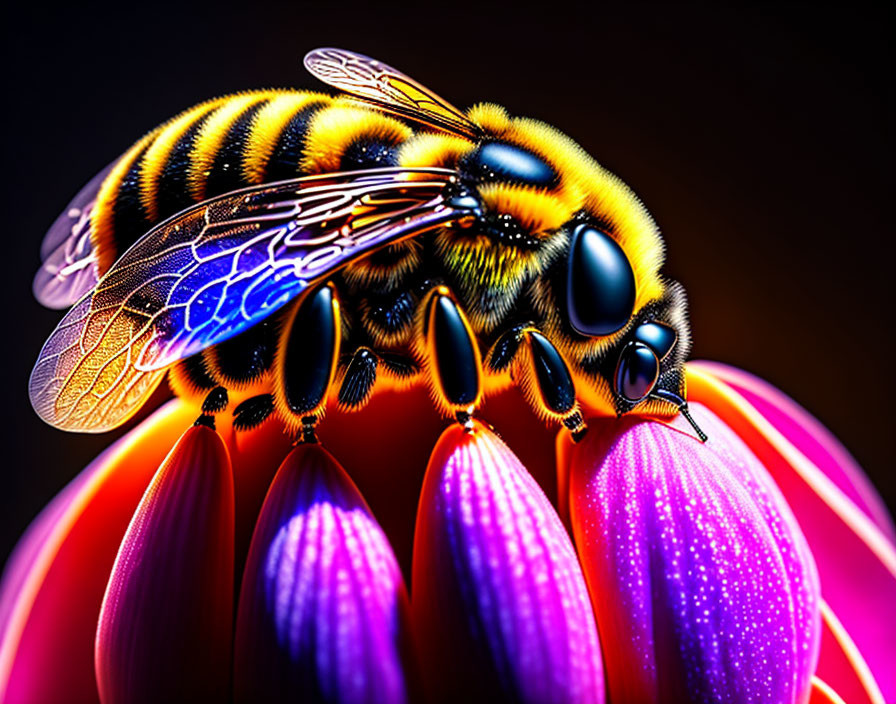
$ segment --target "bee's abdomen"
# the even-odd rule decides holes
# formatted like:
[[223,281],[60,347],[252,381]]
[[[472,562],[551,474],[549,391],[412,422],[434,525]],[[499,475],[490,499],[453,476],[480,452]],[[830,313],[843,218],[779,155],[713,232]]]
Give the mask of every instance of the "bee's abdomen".
[[301,163],[307,132],[313,119],[333,101],[329,97],[310,93],[292,93],[277,97],[259,110],[252,129],[245,144],[242,174],[246,182],[255,184],[290,179],[301,173]]
[[[374,112],[350,107],[325,95],[310,92],[265,90],[242,93],[211,100],[191,108],[145,136],[121,158],[102,186],[94,213],[93,230],[101,272],[105,272],[117,257],[154,225],[197,202],[250,185],[275,181],[332,170],[343,154],[356,152],[375,156],[369,166],[385,165],[383,155],[410,135],[410,128]],[[368,164],[355,160],[354,167],[365,168]]]
[[[399,146],[413,134],[408,126],[373,110],[363,109],[325,95],[310,92],[264,90],[231,95],[198,104],[147,134],[119,159],[101,187],[93,213],[92,232],[101,275],[129,247],[159,222],[198,202],[248,186],[338,170],[363,169],[396,164]],[[203,358],[208,379],[201,384],[192,382],[187,366],[173,376],[186,380],[180,386],[205,393],[209,384],[231,389],[249,387],[270,366],[270,356],[260,353],[253,329],[229,342],[206,351]]]

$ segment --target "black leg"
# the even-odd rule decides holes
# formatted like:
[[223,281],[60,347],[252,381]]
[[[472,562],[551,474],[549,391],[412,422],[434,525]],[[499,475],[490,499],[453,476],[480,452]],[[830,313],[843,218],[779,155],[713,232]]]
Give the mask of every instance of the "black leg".
[[239,404],[233,411],[233,429],[239,431],[247,431],[259,426],[270,417],[274,410],[273,396],[270,394],[262,394],[248,399]]
[[514,368],[514,377],[521,386],[534,409],[542,417],[560,420],[570,431],[575,439],[580,439],[585,433],[585,424],[577,402],[574,382],[567,365],[561,354],[545,335],[532,325],[519,325],[508,331],[495,342],[488,357],[488,368],[495,372],[500,372]]
[[478,404],[482,394],[482,364],[477,342],[467,318],[446,287],[440,286],[433,291],[426,304],[424,315],[424,336],[426,347],[425,355],[428,369],[433,379],[433,387],[437,401],[445,411],[456,416],[463,425],[469,424],[469,416]]
[[348,409],[357,409],[364,405],[368,400],[376,378],[379,361],[376,354],[367,347],[360,347],[352,356],[342,380],[338,396],[339,404]]
[[318,418],[322,413],[335,375],[341,340],[341,321],[339,304],[334,286],[326,284],[306,296],[300,303],[286,325],[282,335],[275,368],[275,380],[274,401],[275,407],[287,428],[297,431],[305,425],[307,418]]
[[202,410],[203,414],[213,415],[221,412],[225,409],[229,402],[229,398],[227,390],[221,386],[217,386],[208,392],[202,405]]

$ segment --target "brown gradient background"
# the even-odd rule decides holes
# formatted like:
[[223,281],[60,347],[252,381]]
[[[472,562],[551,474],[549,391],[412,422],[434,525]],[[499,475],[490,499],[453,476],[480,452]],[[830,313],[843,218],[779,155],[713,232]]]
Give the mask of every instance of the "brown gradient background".
[[505,104],[513,113],[541,118],[567,132],[640,194],[663,230],[669,251],[666,272],[684,283],[690,295],[696,357],[729,362],[756,373],[789,393],[830,427],[854,453],[892,508],[896,502],[894,489],[893,310],[893,27],[883,10],[797,6],[762,9],[687,6],[568,7],[549,0],[538,13],[451,4],[357,9],[346,3],[269,5],[251,2],[230,10],[219,4],[205,9],[121,6],[99,12],[73,8],[57,14],[41,3],[16,3],[5,12],[2,44],[5,85],[3,123],[3,330],[0,359],[5,377],[0,467],[0,561],[39,508],[121,431],[105,436],[78,436],[52,430],[35,417],[26,395],[27,376],[41,345],[60,316],[35,304],[29,292],[41,235],[79,187],[149,128],[202,99],[234,90],[271,86],[318,87],[299,65],[305,50],[331,44],[370,54],[406,71],[461,106],[485,99]]

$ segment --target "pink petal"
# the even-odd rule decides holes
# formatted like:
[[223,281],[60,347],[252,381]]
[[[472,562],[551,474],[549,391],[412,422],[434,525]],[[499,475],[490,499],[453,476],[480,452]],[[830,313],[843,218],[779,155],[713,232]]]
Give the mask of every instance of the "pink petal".
[[241,592],[236,638],[235,683],[237,701],[263,701],[404,702],[408,697],[404,657],[407,599],[402,577],[389,543],[352,482],[335,460],[318,445],[300,445],[283,461],[267,496],[253,537]]
[[42,554],[42,549],[53,536],[54,529],[64,518],[67,512],[89,482],[103,465],[104,459],[112,453],[112,447],[108,449],[92,462],[89,468],[77,476],[58,494],[50,502],[33,521],[19,541],[9,559],[3,573],[3,578],[0,584],[0,642],[6,638],[7,630],[15,613],[15,608],[31,574]]
[[125,534],[108,583],[97,629],[95,661],[98,687],[103,704],[127,704],[184,701],[221,702],[228,700],[233,599],[234,501],[231,465],[224,443],[215,431],[201,425],[187,429],[155,474]]
[[884,698],[867,664],[847,632],[828,605],[822,601],[822,644],[816,674],[835,689],[838,695],[843,697],[852,704],[884,704]]
[[159,410],[103,453],[74,480],[36,521],[23,538],[3,580],[4,627],[0,644],[0,700],[9,704],[98,701],[93,664],[93,648],[101,602],[115,556],[130,519],[154,471],[185,426],[193,420],[194,412],[179,402],[173,402]]
[[443,433],[429,461],[418,513],[413,568],[413,616],[429,697],[441,701],[604,702],[604,689],[600,648],[586,587],[571,541],[546,496],[509,448],[490,430],[478,422],[470,434],[455,424]]
[[836,692],[824,681],[817,677],[812,677],[812,693],[810,699],[809,704],[845,704],[843,698]]
[[817,574],[810,553],[787,505],[752,452],[715,416],[702,406],[692,404],[692,413],[711,439],[707,444],[661,423],[634,419],[594,421],[588,435],[571,453],[570,498],[571,519],[596,613],[607,666],[609,693],[613,703],[698,701],[759,703],[806,702],[818,654],[820,627]]
[[896,542],[896,530],[884,503],[865,474],[845,447],[814,417],[779,390],[757,377],[742,370],[716,362],[698,361],[689,365],[705,371],[732,387],[745,399],[791,443],[801,452],[868,516],[892,542]]
[[[728,424],[762,461],[790,505],[808,541],[819,569],[822,595],[858,647],[886,701],[896,701],[896,638],[893,633],[896,622],[896,548],[871,518],[864,512],[822,471],[736,390],[699,365],[688,368],[688,390],[690,398],[706,404]],[[837,689],[837,682],[829,682]]]

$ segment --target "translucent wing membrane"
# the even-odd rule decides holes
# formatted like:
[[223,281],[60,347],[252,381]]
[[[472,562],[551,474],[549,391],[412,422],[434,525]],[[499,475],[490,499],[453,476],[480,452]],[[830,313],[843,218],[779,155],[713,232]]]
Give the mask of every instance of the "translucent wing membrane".
[[100,432],[116,426],[132,415],[161,379],[166,366],[242,332],[281,308],[306,288],[352,260],[375,249],[469,215],[470,211],[448,199],[455,176],[451,170],[430,168],[412,169],[391,168],[308,177],[236,191],[188,209],[151,230],[121,257],[88,296],[83,297],[63,319],[41,351],[30,381],[30,396],[37,413],[50,424],[68,430]]
[[58,309],[66,308],[93,289],[97,282],[96,262],[91,237],[91,215],[100,189],[105,178],[114,166],[114,162],[104,169],[82,188],[59,217],[54,222],[43,239],[41,250],[42,264],[33,281],[33,291],[37,300],[46,307]]
[[474,139],[480,134],[480,128],[472,122],[458,109],[413,79],[394,68],[369,57],[344,50],[332,48],[322,48],[311,51],[305,56],[304,64],[309,71],[321,81],[377,106],[386,111],[408,119]]

